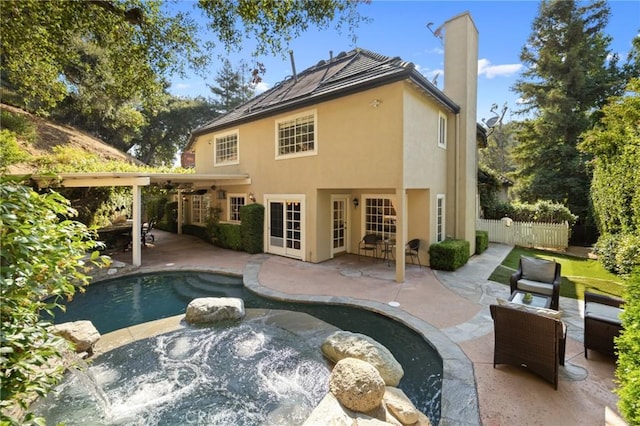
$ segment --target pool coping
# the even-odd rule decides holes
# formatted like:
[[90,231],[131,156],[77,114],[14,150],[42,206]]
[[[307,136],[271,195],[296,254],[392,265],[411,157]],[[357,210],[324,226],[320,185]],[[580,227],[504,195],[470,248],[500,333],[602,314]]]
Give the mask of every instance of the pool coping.
[[[274,290],[259,283],[259,274],[262,264],[271,257],[267,254],[259,254],[251,256],[242,270],[222,268],[158,266],[133,268],[126,268],[113,275],[96,277],[94,283],[123,276],[157,272],[180,271],[209,272],[241,276],[245,287],[260,296],[282,301],[322,303],[362,308],[384,315],[401,323],[422,335],[431,345],[441,357],[443,362],[443,372],[441,398],[441,412],[440,425],[480,425],[479,403],[473,364],[458,345],[439,329],[399,308],[385,303],[343,296],[306,295],[286,293]],[[122,339],[143,335],[134,327],[141,327],[148,323],[111,332],[122,333]],[[172,328],[162,332],[168,332],[183,327],[183,324],[175,324],[176,318],[183,318],[184,314],[160,320],[167,321],[165,325]]]

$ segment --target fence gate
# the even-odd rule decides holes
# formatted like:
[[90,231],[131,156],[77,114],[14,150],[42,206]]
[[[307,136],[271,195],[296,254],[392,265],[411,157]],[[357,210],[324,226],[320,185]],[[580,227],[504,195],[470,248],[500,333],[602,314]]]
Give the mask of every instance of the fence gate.
[[476,229],[489,232],[489,241],[492,242],[529,247],[543,247],[565,249],[568,247],[569,235],[569,227],[568,222],[560,223],[515,222],[508,218],[504,218],[500,220],[495,220],[477,219]]

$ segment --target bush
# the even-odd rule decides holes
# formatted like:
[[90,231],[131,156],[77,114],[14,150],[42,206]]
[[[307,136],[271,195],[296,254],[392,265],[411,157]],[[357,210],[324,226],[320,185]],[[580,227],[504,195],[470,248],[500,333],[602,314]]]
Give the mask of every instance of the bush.
[[430,261],[430,268],[449,271],[454,271],[468,262],[470,246],[469,241],[450,239],[439,243],[432,244],[429,249]]
[[177,224],[178,214],[178,204],[177,200],[172,202],[166,202],[164,209],[164,220],[158,223],[156,226],[158,228],[169,232],[176,233],[178,228]]
[[629,234],[605,234],[600,236],[595,246],[595,252],[604,268],[613,273],[625,276],[629,275],[634,268],[640,265],[640,236]]
[[34,143],[37,139],[37,132],[36,127],[27,115],[13,113],[9,111],[2,110],[0,113],[0,121],[2,124],[2,128],[14,133],[20,139],[28,142],[29,143]]
[[241,206],[240,213],[242,219],[240,227],[240,233],[242,242],[242,246],[245,251],[252,254],[261,253],[264,251],[263,243],[264,225],[264,206],[260,204],[250,204],[242,207]]
[[214,230],[215,234],[213,238],[217,246],[238,251],[238,250],[242,250],[242,243],[240,230],[240,226],[235,224],[225,223],[219,223]]
[[165,216],[165,207],[168,202],[167,196],[161,195],[159,196],[152,196],[147,199],[145,203],[145,207],[148,220],[155,220],[159,222],[163,220]]
[[3,128],[0,132],[0,171],[4,171],[8,166],[28,160],[31,156],[21,148],[18,143],[14,133]]
[[535,204],[519,203],[498,203],[490,209],[485,212],[485,218],[495,220],[507,217],[519,222],[559,223],[563,223],[567,221],[571,227],[576,223],[578,217],[572,213],[567,207],[559,203],[555,203],[548,201],[539,201]]
[[618,355],[616,374],[618,385],[615,391],[619,397],[618,406],[625,420],[631,425],[640,425],[640,268],[635,268],[626,284],[624,311],[622,315],[622,323],[623,329],[621,334],[616,340]]
[[478,230],[477,232],[476,230],[476,254],[480,254],[487,250],[489,242],[489,236],[488,231],[482,231]]
[[210,243],[211,241],[208,235],[206,228],[202,226],[191,224],[184,224],[182,227],[183,234],[193,235],[205,241]]

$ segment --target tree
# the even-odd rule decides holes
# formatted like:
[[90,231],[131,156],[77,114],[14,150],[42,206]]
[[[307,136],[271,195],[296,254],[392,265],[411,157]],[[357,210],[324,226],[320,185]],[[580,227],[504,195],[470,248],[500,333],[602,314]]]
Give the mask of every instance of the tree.
[[479,150],[479,165],[487,170],[492,172],[498,176],[506,177],[515,170],[515,165],[512,156],[512,151],[517,142],[515,138],[517,129],[519,123],[511,121],[495,128],[488,137],[487,146]]
[[245,63],[241,63],[239,67],[234,69],[230,61],[225,59],[222,67],[218,72],[215,79],[217,86],[209,86],[210,89],[214,96],[213,105],[216,112],[221,113],[226,113],[253,97],[255,92],[254,86],[246,77],[249,72],[248,67]]
[[216,117],[214,107],[203,98],[190,99],[170,96],[163,107],[156,113],[147,110],[143,111],[147,124],[137,137],[133,139],[131,147],[138,159],[150,165],[173,165],[176,155],[185,147],[190,135],[190,131],[211,120]]
[[577,150],[580,135],[597,121],[599,109],[610,95],[618,94],[623,90],[626,74],[617,64],[617,57],[609,51],[610,37],[603,33],[610,12],[605,0],[597,0],[588,4],[566,1],[542,1],[538,14],[532,25],[532,32],[521,52],[521,60],[529,67],[513,88],[525,99],[524,108],[519,112],[533,114],[533,118],[525,119],[518,134],[518,144],[514,150],[516,192],[522,201],[534,202],[541,198],[565,204],[583,219],[587,217],[589,210],[589,185],[592,178],[585,164],[590,158]]
[[[0,181],[0,231],[2,250],[0,254],[1,295],[0,300],[1,336],[0,359],[1,418],[2,424],[23,424],[20,419],[7,418],[7,410],[16,405],[23,409],[27,408],[28,398],[35,394],[44,395],[62,376],[62,368],[51,368],[53,359],[60,357],[63,341],[51,331],[48,323],[41,318],[41,314],[61,307],[61,300],[71,297],[89,283],[89,277],[85,273],[86,262],[85,255],[95,248],[94,235],[82,224],[70,219],[75,213],[69,206],[68,201],[59,194],[54,192],[39,194],[16,180],[2,177]],[[105,262],[95,251],[89,260],[98,264]]]

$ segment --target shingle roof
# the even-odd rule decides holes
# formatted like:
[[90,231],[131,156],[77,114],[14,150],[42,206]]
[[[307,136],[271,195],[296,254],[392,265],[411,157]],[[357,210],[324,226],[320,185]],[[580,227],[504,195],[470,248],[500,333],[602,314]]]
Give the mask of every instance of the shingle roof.
[[285,80],[226,114],[194,130],[188,148],[196,136],[292,109],[314,104],[323,101],[397,81],[409,79],[445,108],[453,112],[459,112],[459,106],[417,71],[412,63],[404,61],[397,57],[389,57],[363,49],[356,49],[349,52],[343,52],[328,61],[321,60],[315,65]]

